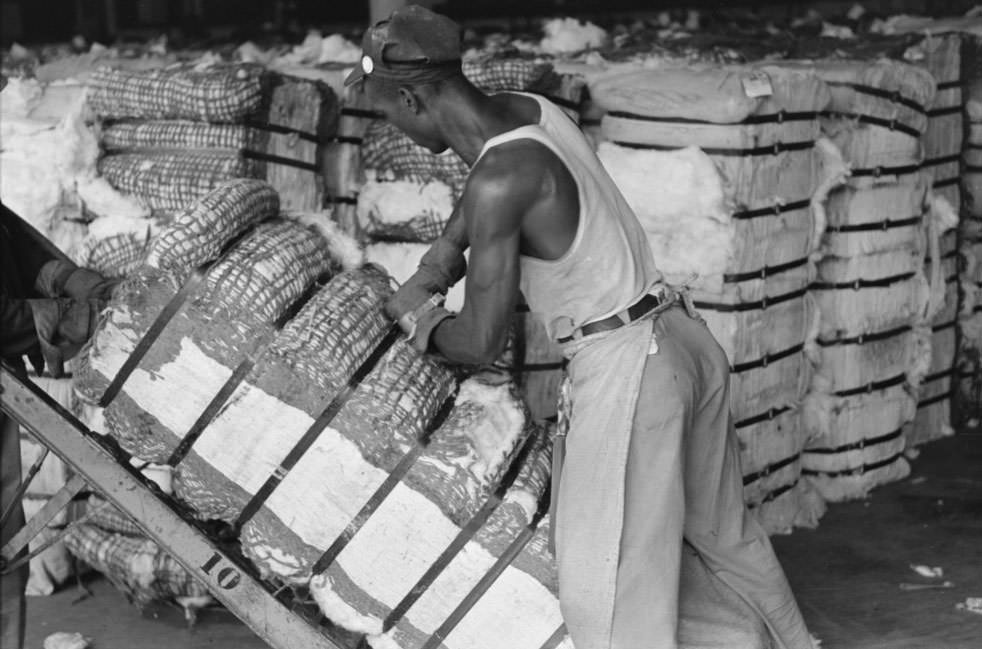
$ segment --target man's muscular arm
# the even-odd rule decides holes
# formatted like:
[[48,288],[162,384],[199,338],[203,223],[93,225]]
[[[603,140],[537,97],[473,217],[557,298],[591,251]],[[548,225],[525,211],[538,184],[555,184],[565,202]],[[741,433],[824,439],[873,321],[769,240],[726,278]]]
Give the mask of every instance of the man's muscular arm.
[[465,287],[465,301],[459,315],[440,324],[433,333],[431,345],[449,360],[467,364],[479,364],[493,362],[503,351],[519,290],[521,229],[524,216],[541,192],[540,174],[517,149],[501,147],[488,153],[474,170],[458,206],[459,225],[455,236],[465,236],[471,248]]

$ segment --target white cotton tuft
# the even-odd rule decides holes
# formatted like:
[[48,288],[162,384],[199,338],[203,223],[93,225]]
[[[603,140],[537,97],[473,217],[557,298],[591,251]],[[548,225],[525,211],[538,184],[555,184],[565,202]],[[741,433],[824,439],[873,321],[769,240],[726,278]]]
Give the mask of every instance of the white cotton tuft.
[[928,198],[929,209],[930,217],[937,223],[941,234],[958,226],[959,218],[957,211],[943,195],[931,191]]
[[673,151],[636,150],[605,142],[598,147],[598,156],[644,227],[657,266],[670,284],[687,284],[691,287],[710,292],[721,292],[723,276],[733,253],[735,231],[727,201],[722,178],[711,158],[695,146]]
[[311,578],[309,585],[310,591],[320,609],[329,620],[345,629],[370,636],[378,636],[382,634],[382,620],[360,613],[352,606],[343,600],[335,591],[328,575],[322,573]]
[[913,327],[913,341],[914,347],[911,359],[911,364],[907,372],[907,381],[910,386],[915,389],[919,388],[924,378],[930,371],[932,362],[933,348],[932,344],[933,332],[930,325],[922,325]]
[[78,181],[76,185],[76,190],[86,210],[97,217],[96,222],[102,220],[136,220],[148,218],[151,214],[150,208],[137,197],[123,194],[110,185],[105,179],[101,178],[89,178]]
[[[420,260],[429,248],[429,244],[409,243],[373,243],[365,247],[365,260],[370,263],[376,263],[384,269],[400,284],[406,281],[416,272]],[[449,310],[459,312],[463,305],[465,284],[463,279],[449,290],[444,306]]]
[[92,639],[84,637],[81,633],[56,632],[46,637],[43,643],[43,649],[87,649],[90,645]]
[[574,18],[556,18],[547,21],[543,26],[544,36],[540,43],[540,47],[543,52],[549,54],[568,54],[602,46],[607,40],[607,34],[605,30],[589,22],[582,22]]
[[381,180],[371,174],[359,191],[357,209],[358,218],[363,227],[375,221],[387,224],[401,224],[418,217],[427,217],[441,221],[448,221],[453,210],[453,195],[451,187],[441,181],[433,181],[425,183],[408,180]]
[[816,141],[815,148],[819,154],[821,172],[820,181],[810,201],[815,219],[812,250],[818,251],[827,224],[827,216],[825,206],[828,196],[832,189],[845,183],[851,172],[848,164],[845,160],[840,149],[829,138],[823,137]]
[[362,54],[361,47],[350,41],[339,34],[332,34],[322,39],[318,63],[330,63],[328,62],[353,64],[360,61]]
[[332,258],[342,265],[342,269],[349,270],[360,267],[365,261],[364,253],[356,240],[344,232],[337,223],[332,220],[330,211],[314,212],[284,211],[281,216],[315,229],[325,240]]

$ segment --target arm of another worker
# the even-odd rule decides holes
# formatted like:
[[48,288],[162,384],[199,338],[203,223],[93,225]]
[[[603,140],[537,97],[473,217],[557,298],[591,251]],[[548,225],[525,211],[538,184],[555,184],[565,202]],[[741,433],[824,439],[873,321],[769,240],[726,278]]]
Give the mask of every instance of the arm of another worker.
[[464,304],[459,314],[440,323],[431,336],[430,347],[451,361],[466,364],[492,363],[503,351],[519,291],[521,235],[524,218],[529,210],[540,198],[542,188],[541,167],[532,163],[524,145],[511,143],[490,150],[473,169],[458,207],[470,248],[470,255],[466,277]]

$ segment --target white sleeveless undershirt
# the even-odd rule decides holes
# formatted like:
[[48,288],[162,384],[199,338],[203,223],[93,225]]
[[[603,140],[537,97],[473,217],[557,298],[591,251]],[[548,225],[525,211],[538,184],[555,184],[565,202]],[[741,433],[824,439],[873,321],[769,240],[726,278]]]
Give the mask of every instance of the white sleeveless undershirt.
[[554,104],[539,96],[515,92],[534,99],[540,104],[541,117],[538,125],[526,125],[491,138],[485,144],[480,155],[494,147],[515,140],[532,139],[548,147],[567,167],[577,186],[579,201],[579,224],[573,243],[561,259],[545,260],[522,255],[521,260],[521,289],[532,312],[542,319],[552,340],[566,336],[584,324],[608,317],[629,307],[659,284],[662,278],[656,267],[642,226],[576,124]]

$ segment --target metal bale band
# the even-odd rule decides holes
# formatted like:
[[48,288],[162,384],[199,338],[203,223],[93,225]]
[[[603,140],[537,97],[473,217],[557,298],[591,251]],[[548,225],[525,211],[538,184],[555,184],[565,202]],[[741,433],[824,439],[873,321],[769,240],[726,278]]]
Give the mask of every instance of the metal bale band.
[[847,82],[830,81],[826,81],[826,85],[833,87],[848,87],[860,93],[878,97],[896,103],[903,105],[915,111],[926,115],[927,111],[926,107],[914,100],[905,96],[898,90],[892,91],[867,85]]
[[753,125],[773,123],[779,124],[794,121],[814,121],[820,116],[820,112],[790,112],[781,110],[775,113],[749,116],[745,119],[737,122],[720,123],[681,117],[662,117],[642,115],[625,111],[611,111],[606,113],[612,117],[642,121],[682,124],[696,124],[718,126],[730,126]]
[[[827,455],[860,450],[898,439],[903,436],[903,427],[889,433],[877,437],[867,438],[851,443],[832,448],[825,448],[805,449],[802,453]],[[838,477],[860,475],[869,471],[889,465],[903,457],[903,450],[889,457],[872,463],[864,463],[855,468],[832,471],[822,471],[804,468],[801,474],[817,476]]]
[[748,503],[747,508],[751,510],[777,499],[780,496],[796,487],[800,480],[797,478],[790,483],[777,488],[767,493],[763,499],[756,503]]
[[[343,389],[332,399],[258,491],[252,497],[235,522],[234,527],[238,530],[257,513],[276,488],[280,484],[322,433],[340,412],[345,404],[353,397],[357,389],[372,370],[376,367],[383,356],[399,338],[399,328],[392,326],[373,351],[354,372]],[[425,446],[430,434],[442,424],[453,404],[452,395],[441,408],[438,414],[419,441],[418,446]]]
[[[461,601],[448,617],[433,633],[421,649],[438,649],[447,637],[471,609],[490,588],[533,537],[539,525],[548,512],[550,501],[550,494],[548,486],[539,501],[537,510],[530,521],[485,574]],[[542,645],[542,649],[553,649],[559,645],[566,635],[565,625],[560,625],[551,637]]]
[[841,345],[862,345],[869,342],[873,342],[887,339],[912,331],[913,327],[910,325],[904,325],[892,329],[874,333],[862,334],[848,338],[841,338],[830,340],[817,339],[816,341],[819,346],[825,347]]
[[[936,403],[952,399],[956,391],[952,388],[945,392],[928,398],[923,400],[918,401],[917,408],[919,409],[930,406]],[[924,377],[923,383],[930,383],[955,376],[957,372],[957,368],[953,366],[949,369],[930,374]]]
[[778,416],[794,409],[791,405],[778,408],[772,408],[765,412],[736,422],[733,426],[737,429],[744,428],[765,421],[771,420]]
[[800,343],[784,350],[771,354],[766,354],[761,358],[751,361],[735,364],[731,366],[731,374],[737,374],[759,368],[766,368],[770,364],[804,351],[804,343]]
[[878,178],[884,175],[890,176],[895,175],[897,176],[915,173],[922,169],[922,164],[913,164],[892,167],[886,166],[879,166],[871,168],[858,168],[851,171],[851,176],[869,176]]
[[928,118],[934,118],[961,113],[963,109],[960,104],[950,106],[930,109],[927,114]]
[[[710,155],[733,157],[744,157],[776,155],[786,152],[805,150],[813,148],[815,143],[813,140],[786,143],[780,142],[753,148],[739,149],[708,147],[700,147],[703,152]],[[643,144],[621,141],[613,141],[617,145],[629,148],[647,150],[670,151],[680,150],[685,147],[650,144]]]
[[754,302],[736,303],[721,303],[697,301],[692,302],[697,309],[707,309],[725,313],[750,311],[755,310],[765,310],[771,306],[805,296],[808,291],[807,287],[774,297],[765,297],[760,300]]
[[[961,153],[927,159],[924,160],[921,164],[922,167],[932,167],[947,164],[958,163],[961,159]],[[948,182],[947,180],[942,182]]]
[[908,280],[915,276],[915,272],[909,272],[875,280],[858,279],[847,282],[814,282],[811,286],[812,289],[819,290],[846,290],[851,289],[856,291],[866,288],[883,288],[888,287],[896,283]]
[[829,226],[826,229],[827,232],[856,232],[879,231],[886,231],[891,229],[914,226],[921,224],[923,220],[923,216],[914,216],[903,219],[886,219],[881,221],[864,223]]
[[261,336],[253,351],[249,353],[236,367],[232,374],[202,412],[169,457],[167,464],[174,467],[183,460],[204,431],[218,414],[222,407],[246,378],[265,351],[289,320],[295,316],[323,284],[316,280],[284,312],[272,325],[271,329]]
[[167,325],[179,311],[193,292],[200,286],[208,270],[223,259],[233,247],[255,228],[255,224],[230,239],[222,249],[217,257],[196,269],[164,307],[119,369],[98,402],[99,408],[106,408],[117,397],[123,386],[161,334]]
[[811,204],[810,200],[806,199],[787,203],[775,203],[772,207],[756,208],[733,213],[731,218],[735,220],[746,220],[760,217],[777,216],[783,213],[808,208]]
[[528,457],[534,444],[536,434],[529,434],[505,475],[495,490],[482,507],[465,525],[403,598],[393,608],[383,621],[383,633],[391,630],[436,580],[481,529],[503,502],[505,497],[517,478],[525,461]]
[[920,138],[923,134],[920,130],[898,121],[896,118],[888,119],[862,114],[847,112],[828,111],[822,114],[830,118],[842,118],[849,119],[864,123],[882,127],[892,131],[897,131],[915,138]]
[[876,391],[882,390],[902,384],[907,381],[907,377],[906,373],[901,373],[891,378],[879,381],[874,381],[860,387],[837,391],[832,394],[841,398],[863,394],[869,394]]
[[769,464],[760,470],[743,476],[743,485],[746,486],[766,477],[775,472],[790,465],[799,460],[801,453],[797,453],[789,457]]
[[769,277],[790,270],[801,267],[806,266],[809,261],[808,257],[807,257],[772,266],[765,266],[757,270],[738,273],[724,274],[722,279],[726,283],[738,283],[753,280],[765,280]]

